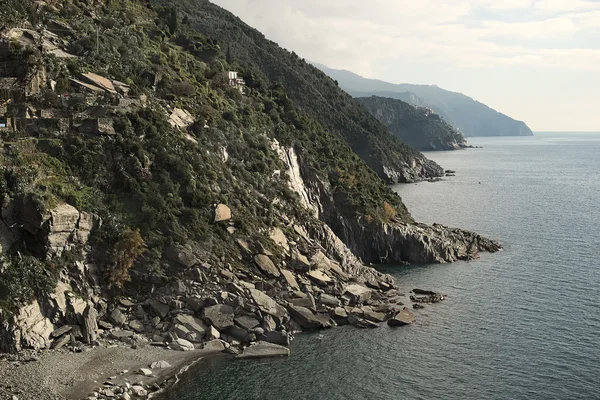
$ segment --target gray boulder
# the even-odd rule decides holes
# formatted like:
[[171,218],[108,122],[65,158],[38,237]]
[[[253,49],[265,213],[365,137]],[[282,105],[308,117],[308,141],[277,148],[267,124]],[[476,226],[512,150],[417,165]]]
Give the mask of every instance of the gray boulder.
[[130,321],[129,324],[128,324],[131,329],[138,333],[143,333],[145,330],[143,323],[138,320],[133,320],[135,321]]
[[280,320],[287,314],[285,309],[274,300],[263,292],[259,290],[255,289],[249,289],[252,298],[261,311],[270,315]]
[[72,326],[68,325],[65,325],[60,328],[53,331],[50,336],[53,338],[58,338],[62,336],[67,333],[68,333],[72,330]]
[[237,316],[239,317],[235,317],[234,322],[239,326],[243,328],[247,331],[251,331],[254,328],[260,325],[260,323],[256,318],[248,316]]
[[207,323],[212,325],[220,331],[227,329],[234,325],[234,312],[233,307],[221,304],[217,304],[204,309],[202,314],[203,318]]
[[154,314],[162,319],[164,319],[168,314],[170,309],[169,305],[165,304],[162,303],[156,300],[149,300],[149,305]]
[[290,343],[290,338],[288,333],[284,331],[272,331],[264,334],[264,340],[270,343],[272,343],[284,346],[288,346]]
[[127,317],[117,308],[115,308],[111,313],[109,317],[110,321],[117,326],[123,326],[127,321]]
[[225,351],[226,347],[224,342],[223,341],[218,339],[214,339],[205,343],[202,349],[204,352],[217,353]]
[[289,356],[290,352],[289,348],[275,344],[262,341],[259,341],[245,348],[241,355],[236,356],[239,358],[254,358],[277,357],[285,357]]
[[168,260],[183,267],[190,268],[197,264],[198,260],[193,253],[190,247],[173,244],[166,249],[165,256]]
[[179,338],[172,342],[169,346],[171,349],[179,351],[191,351],[195,349],[194,345],[190,342],[184,339]]
[[368,310],[364,312],[363,317],[367,320],[375,323],[384,322],[386,319],[386,315],[383,313]]
[[334,326],[335,324],[328,315],[319,313],[314,313],[307,308],[294,306],[289,304],[288,309],[292,318],[301,328],[306,329],[315,329],[328,328]]
[[293,272],[283,269],[280,271],[288,287],[293,290],[299,290],[299,286],[297,281],[293,273]]
[[341,301],[337,298],[333,296],[326,294],[321,294],[318,301],[319,303],[324,305],[333,307],[337,307],[341,305]]
[[368,320],[364,318],[362,318],[354,314],[349,314],[347,320],[349,324],[359,328],[376,328],[380,326],[378,324]]
[[356,284],[350,284],[345,289],[344,297],[348,298],[350,304],[360,304],[367,300],[371,298],[372,290],[364,286]]
[[184,326],[191,332],[196,333],[197,336],[200,337],[204,336],[208,328],[201,320],[190,315],[184,314],[179,314],[173,319],[174,323],[179,324]]
[[403,310],[398,313],[392,318],[388,320],[388,326],[403,326],[411,324],[416,320],[415,316],[406,306]]
[[270,277],[277,278],[281,276],[281,274],[279,270],[271,260],[269,257],[263,254],[259,254],[254,257],[254,261],[260,270],[266,275]]

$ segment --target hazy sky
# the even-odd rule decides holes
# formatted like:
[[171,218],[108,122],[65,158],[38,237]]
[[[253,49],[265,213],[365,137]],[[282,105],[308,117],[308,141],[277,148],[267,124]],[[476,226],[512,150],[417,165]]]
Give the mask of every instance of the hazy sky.
[[262,31],[267,37],[304,58],[338,69],[346,69],[366,77],[397,83],[436,84],[446,89],[464,93],[514,118],[523,120],[534,130],[600,130],[600,0],[280,0],[212,0],[217,4],[233,12],[250,25]]

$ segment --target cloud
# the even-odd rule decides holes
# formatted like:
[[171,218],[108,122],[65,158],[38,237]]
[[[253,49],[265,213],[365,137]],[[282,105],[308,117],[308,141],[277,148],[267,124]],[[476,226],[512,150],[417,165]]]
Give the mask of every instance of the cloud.
[[[392,2],[387,0],[277,0],[215,0],[217,4],[227,8],[283,46],[298,53],[303,57],[335,67],[348,69],[370,76],[381,62],[401,59],[405,62],[424,62],[428,60],[444,60],[455,65],[485,68],[510,65],[517,66],[557,67],[571,69],[597,69],[600,50],[574,42],[575,35],[594,31],[600,21],[600,3],[582,0],[452,0],[442,2],[435,0],[397,0]],[[482,10],[499,13],[521,11],[526,14],[517,20],[486,17]],[[537,46],[528,42],[541,40],[545,41],[556,40],[562,43],[561,47]]]

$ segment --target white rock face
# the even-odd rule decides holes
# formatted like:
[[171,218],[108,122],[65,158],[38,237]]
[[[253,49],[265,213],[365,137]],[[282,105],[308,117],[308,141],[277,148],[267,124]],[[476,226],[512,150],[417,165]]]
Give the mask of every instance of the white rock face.
[[171,125],[171,126],[175,127],[179,129],[183,129],[190,125],[195,121],[192,115],[187,111],[179,108],[175,108],[171,114],[168,121]]
[[320,213],[320,208],[318,205],[318,200],[311,200],[310,196],[301,174],[301,170],[297,155],[294,148],[283,149],[277,140],[272,141],[272,149],[277,152],[281,160],[287,164],[288,168],[287,173],[289,177],[289,188],[299,194],[301,205],[312,212],[315,218],[318,218]]
[[16,321],[15,325],[17,328],[15,339],[17,350],[24,348],[41,349],[50,347],[51,341],[51,334],[56,328],[48,318],[43,315],[39,303],[36,301],[26,306],[22,307],[19,313],[16,317]]

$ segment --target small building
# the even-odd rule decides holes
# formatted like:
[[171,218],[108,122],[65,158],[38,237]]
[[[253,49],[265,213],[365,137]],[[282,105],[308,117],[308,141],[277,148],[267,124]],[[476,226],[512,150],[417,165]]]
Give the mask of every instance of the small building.
[[240,93],[245,94],[246,83],[245,82],[243,78],[238,77],[238,72],[234,71],[229,71],[228,73],[228,77],[229,85],[236,89],[240,91]]

